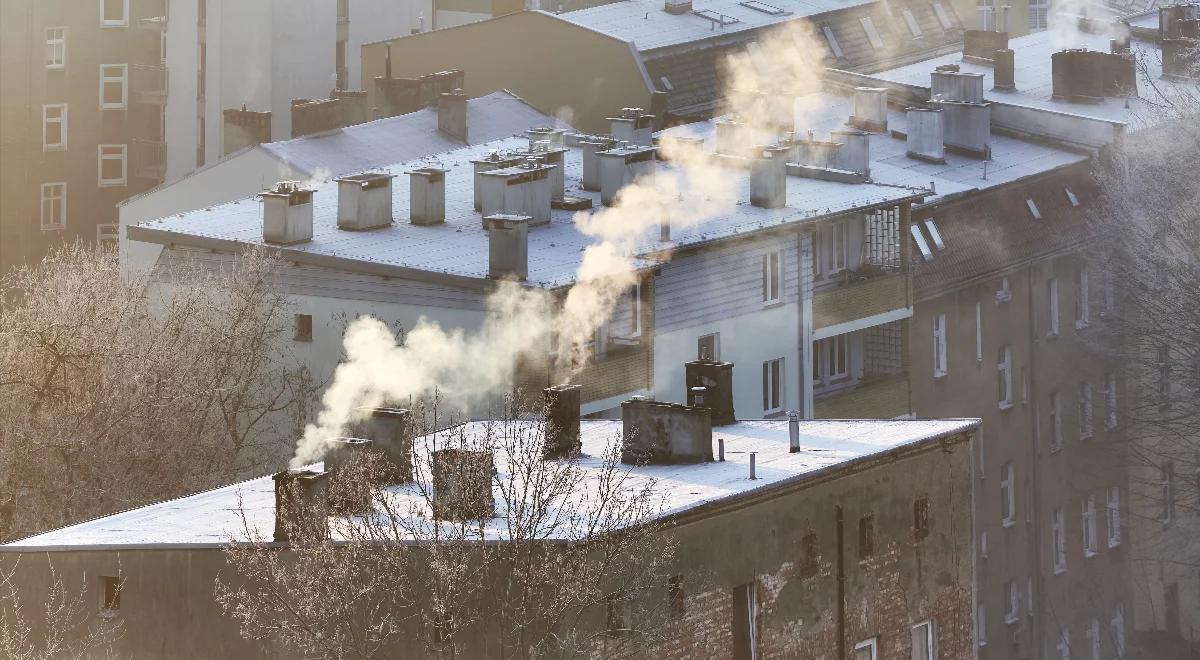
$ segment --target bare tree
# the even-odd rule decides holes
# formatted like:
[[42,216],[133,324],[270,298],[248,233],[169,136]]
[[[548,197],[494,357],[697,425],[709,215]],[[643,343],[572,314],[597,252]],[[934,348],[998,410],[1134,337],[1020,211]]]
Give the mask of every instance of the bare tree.
[[0,281],[0,450],[0,538],[10,538],[217,485],[286,457],[286,440],[300,424],[315,391],[309,376],[288,354],[291,327],[286,300],[272,290],[273,258],[264,252],[249,252],[226,272],[213,272],[196,264],[176,264],[169,281],[123,280],[116,253],[77,245],[57,250],[38,265],[15,270]]
[[[600,654],[610,658],[642,655],[659,640],[665,608],[654,601],[665,589],[676,546],[665,523],[655,521],[661,505],[651,480],[637,477],[620,463],[619,438],[613,438],[601,455],[544,460],[545,423],[505,415],[497,421],[448,427],[433,414],[417,414],[427,432],[417,440],[412,482],[368,490],[369,512],[332,518],[329,528],[294,529],[286,549],[273,545],[255,529],[242,530],[251,542],[232,543],[225,554],[237,577],[217,580],[217,598],[227,613],[239,621],[245,638],[271,641],[308,657],[336,658],[443,657],[547,658]],[[495,470],[476,465],[479,474],[462,473],[458,478],[482,478],[494,494],[496,516],[437,516],[432,453],[444,450],[479,452],[495,458]],[[382,484],[379,459],[373,458],[335,472],[330,484],[330,502],[363,501],[363,484]]]
[[77,591],[68,587],[49,561],[47,567],[50,574],[49,589],[39,611],[31,615],[27,613],[16,582],[19,559],[6,567],[0,565],[0,656],[13,660],[71,659],[76,660],[106,652],[111,655],[111,645],[123,633],[121,621],[94,617],[94,610],[86,605],[86,575]]

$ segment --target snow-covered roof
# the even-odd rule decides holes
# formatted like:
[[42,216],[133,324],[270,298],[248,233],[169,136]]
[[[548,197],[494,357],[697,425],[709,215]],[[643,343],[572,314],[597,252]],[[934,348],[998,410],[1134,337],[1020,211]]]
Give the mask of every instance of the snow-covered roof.
[[[714,439],[725,439],[725,462],[629,467],[629,488],[652,484],[654,495],[662,497],[662,514],[678,513],[816,475],[823,471],[908,445],[944,438],[973,430],[980,424],[978,419],[954,419],[946,420],[824,420],[800,422],[800,452],[789,453],[788,421],[745,421],[712,429]],[[241,517],[243,510],[249,527],[263,538],[271,538],[274,522],[274,484],[270,475],[182,498],[158,503],[52,531],[0,546],[0,551],[30,551],[146,547],[217,547],[234,540],[246,540]],[[581,420],[583,455],[578,462],[589,479],[600,476],[604,452],[622,436],[622,422]],[[422,504],[415,485],[389,487],[389,496]],[[469,437],[487,433],[488,422],[473,422],[460,429]],[[490,535],[500,535],[504,527],[499,497],[497,515],[488,526]],[[749,480],[750,452],[756,453],[756,480]],[[425,439],[418,438],[415,447],[428,447]],[[539,422],[510,422],[519,425],[533,425]],[[498,460],[497,469],[503,473],[505,466]]]
[[800,18],[871,3],[876,0],[772,0],[760,2],[756,0],[693,0],[691,12],[676,15],[664,11],[663,0],[627,0],[560,14],[561,18],[581,26],[633,43],[641,52],[744,32]]

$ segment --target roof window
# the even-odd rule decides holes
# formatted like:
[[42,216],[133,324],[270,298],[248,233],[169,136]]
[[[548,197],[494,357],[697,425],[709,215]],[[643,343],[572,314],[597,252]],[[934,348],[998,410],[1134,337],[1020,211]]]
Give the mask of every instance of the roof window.
[[932,5],[933,10],[943,30],[948,30],[952,28],[953,24],[943,5],[939,2],[933,2]]
[[921,253],[923,258],[927,262],[932,261],[933,255],[928,243],[920,230],[919,225],[914,224],[910,226],[910,231],[914,241]]
[[1078,197],[1068,188],[1064,188],[1065,193],[1072,207],[1078,207],[1080,204]]
[[844,58],[844,53],[832,29],[828,26],[822,26],[821,29],[827,41],[834,56],[839,60]]
[[1026,198],[1026,205],[1031,215],[1034,220],[1041,220],[1042,216],[1036,204],[1032,198]]
[[940,250],[945,250],[945,245],[938,229],[937,228],[933,219],[929,218],[924,221],[925,226],[937,249]]
[[872,18],[868,16],[860,18],[860,22],[869,41],[872,47],[877,50],[883,48],[884,44],[880,35],[873,22]]

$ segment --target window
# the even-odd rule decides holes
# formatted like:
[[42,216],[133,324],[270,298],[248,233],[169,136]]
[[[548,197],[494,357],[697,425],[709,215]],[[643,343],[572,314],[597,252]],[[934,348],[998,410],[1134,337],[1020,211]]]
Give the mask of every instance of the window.
[[1061,396],[1058,391],[1053,391],[1050,395],[1049,410],[1048,410],[1050,425],[1050,436],[1051,450],[1056,451],[1062,448],[1063,444],[1062,425]]
[[123,27],[128,25],[128,0],[100,0],[101,6],[101,27]]
[[872,47],[877,50],[884,47],[882,39],[873,22],[872,18],[868,16],[860,18],[860,22],[867,37]]
[[936,660],[934,627],[932,621],[926,621],[917,624],[912,627],[912,660]]
[[1009,279],[1008,277],[1001,278],[1001,285],[994,296],[997,304],[1009,302],[1012,296]]
[[871,638],[857,643],[854,648],[854,660],[878,660],[878,647],[877,638]]
[[1175,488],[1173,463],[1167,462],[1160,466],[1160,483],[1162,506],[1159,518],[1163,523],[1169,523],[1173,521],[1175,516]]
[[1103,270],[1102,276],[1103,284],[1103,295],[1104,315],[1109,315],[1115,313],[1116,297],[1114,275],[1111,267]]
[[42,230],[53,230],[64,229],[66,225],[66,182],[54,182],[41,184],[40,226]]
[[781,412],[783,408],[783,358],[777,358],[763,363],[762,372],[762,391],[763,409],[765,416]]
[[715,333],[699,337],[697,341],[697,359],[706,360],[719,361],[720,357],[720,350],[719,333]]
[[96,237],[97,245],[102,246],[115,246],[119,240],[119,225],[114,223],[108,223],[104,224],[98,224],[96,228]]
[[939,251],[944,250],[946,246],[933,219],[929,218],[924,221],[924,224],[934,244]]
[[1075,310],[1076,328],[1081,329],[1087,326],[1090,320],[1089,281],[1087,268],[1081,267],[1075,271]]
[[1114,615],[1111,621],[1113,638],[1116,655],[1118,659],[1124,658],[1126,653],[1125,634],[1124,609],[1123,604],[1117,604],[1115,608]]
[[1055,574],[1059,574],[1066,571],[1065,533],[1063,511],[1061,508],[1055,508],[1052,513],[1052,532],[1053,554],[1053,569]]
[[123,582],[118,576],[101,576],[101,611],[107,613],[115,613],[121,609],[121,594]]
[[667,76],[661,76],[660,81],[664,90],[667,91],[673,91],[674,89],[673,85]]
[[1003,525],[1006,527],[1013,525],[1016,517],[1015,508],[1015,466],[1010,462],[1002,466],[1000,483],[1001,491],[1001,516]]
[[844,57],[844,53],[830,26],[822,26],[821,29],[835,58],[840,60]]
[[1069,202],[1072,207],[1078,207],[1080,203],[1078,197],[1068,188],[1064,188],[1065,193]]
[[927,497],[920,497],[915,500],[913,505],[914,519],[914,537],[918,540],[926,538],[929,534],[929,502]]
[[976,358],[977,362],[982,362],[983,358],[982,321],[982,302],[976,302],[975,307],[975,340]]
[[619,636],[630,632],[629,614],[625,594],[611,594],[605,597],[606,611],[606,633],[611,636]]
[[976,633],[978,645],[982,647],[987,645],[986,609],[982,603],[978,603],[976,613]]
[[1064,627],[1060,629],[1059,640],[1057,646],[1060,660],[1070,660],[1070,651],[1069,630]]
[[100,69],[100,78],[99,97],[101,109],[123,109],[127,106],[128,84],[128,64],[101,64]]
[[939,314],[935,320],[933,331],[933,359],[934,363],[933,368],[935,378],[942,377],[948,374],[948,364],[946,314]]
[[771,304],[781,301],[781,283],[782,279],[781,264],[781,252],[774,251],[762,256],[762,300],[764,304]]
[[1095,502],[1094,497],[1090,495],[1084,498],[1082,506],[1082,523],[1083,551],[1085,557],[1092,557],[1097,554],[1096,545],[1096,519]]
[[834,222],[823,225],[819,230],[813,242],[814,252],[813,260],[814,268],[814,278],[819,278],[835,275],[848,267],[848,224],[844,222]]
[[755,582],[749,582],[734,588],[733,593],[733,656],[735,660],[754,660],[758,657],[757,634],[757,621],[758,613],[757,586]]
[[813,362],[814,371],[813,375],[814,385],[823,388],[828,387],[849,378],[849,351],[850,343],[848,333],[816,341]]
[[933,254],[924,236],[920,230],[919,225],[914,224],[910,226],[910,232],[924,260],[928,262],[933,259]]
[[66,62],[66,42],[67,28],[63,27],[53,27],[46,29],[45,33],[46,37],[46,68],[51,69],[61,69],[65,68]]
[[1101,644],[1099,623],[1096,618],[1092,618],[1089,624],[1087,632],[1088,643],[1090,650],[1090,660],[1101,660]]
[[631,322],[630,320],[631,337],[640,337],[642,330],[641,326],[642,304],[642,288],[640,282],[633,285],[628,293],[630,305]]
[[108,145],[102,144],[97,147],[98,159],[98,185],[102,187],[127,185],[127,145]]
[[1050,278],[1047,282],[1048,322],[1047,336],[1052,337],[1056,337],[1059,333],[1059,308],[1058,287],[1057,278]]
[[998,403],[1001,409],[1006,409],[1012,407],[1012,363],[1011,349],[1008,345],[998,348],[997,364]]
[[980,538],[980,553],[982,558],[987,559],[988,557],[988,536],[986,531],[982,531]]
[[1048,24],[1049,0],[1030,0],[1029,4],[1028,21],[1028,26],[1030,31],[1043,30],[1047,28]]
[[859,521],[859,532],[858,536],[859,542],[858,548],[859,552],[859,558],[864,559],[871,556],[874,550],[874,535],[873,514],[868,514],[861,517]]
[[313,337],[313,331],[312,316],[308,314],[295,314],[294,319],[294,340],[300,342],[311,342]]
[[1106,429],[1114,429],[1117,425],[1118,421],[1117,402],[1117,378],[1115,372],[1109,372],[1105,374],[1105,405],[1106,409],[1105,420]]
[[1079,425],[1079,435],[1081,440],[1090,439],[1093,435],[1093,424],[1092,415],[1093,411],[1092,402],[1092,386],[1090,382],[1084,381],[1079,384],[1079,398],[1078,403]]
[[991,0],[977,0],[976,17],[976,25],[977,29],[991,31],[995,29],[994,20],[994,11]]
[[810,532],[803,537],[801,542],[802,546],[803,556],[801,566],[801,576],[805,578],[815,576],[819,569],[819,553],[816,534]]
[[1034,606],[1033,585],[1032,576],[1027,576],[1027,615],[1031,617],[1034,615]]
[[1036,204],[1033,199],[1029,198],[1026,201],[1026,205],[1031,215],[1034,220],[1041,220],[1042,216]]
[[65,150],[67,146],[67,123],[68,113],[66,104],[49,104],[43,106],[43,120],[42,139],[44,151],[57,150]]
[[1010,624],[1016,622],[1019,618],[1019,609],[1020,599],[1018,586],[1016,580],[1008,580],[1005,584],[1005,598],[1006,602],[1005,623]]
[[1110,487],[1107,492],[1106,517],[1108,547],[1113,548],[1119,546],[1121,539],[1120,487]]
[[682,619],[686,614],[686,605],[684,588],[683,583],[684,579],[683,575],[674,575],[669,578],[668,585],[669,610],[673,619]]
[[953,23],[943,5],[939,2],[932,2],[932,8],[937,19],[943,30],[948,30],[953,27]]
[[910,32],[914,38],[920,38],[922,35],[922,31],[912,12],[905,8],[902,12],[902,16]]

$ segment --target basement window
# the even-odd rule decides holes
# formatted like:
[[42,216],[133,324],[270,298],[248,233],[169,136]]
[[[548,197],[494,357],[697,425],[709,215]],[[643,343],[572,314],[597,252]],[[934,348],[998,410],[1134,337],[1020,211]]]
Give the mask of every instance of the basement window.
[[1068,188],[1064,188],[1065,193],[1071,206],[1074,207],[1078,207],[1080,204],[1078,197]]
[[296,314],[294,318],[294,340],[298,342],[311,342],[313,335],[312,315],[306,314]]
[[939,2],[932,3],[932,8],[943,30],[948,30],[952,28],[953,24],[943,5]]
[[923,34],[921,29],[912,12],[908,9],[903,9],[902,14],[903,18],[909,30],[914,38],[920,38]]
[[1026,198],[1026,205],[1031,215],[1034,220],[1041,220],[1042,216],[1036,204],[1032,198]]
[[870,16],[860,18],[860,22],[867,37],[872,47],[877,50],[882,49],[884,45],[880,34],[876,28]]
[[827,26],[821,26],[821,29],[835,58],[840,60],[844,58],[844,53],[831,27]]
[[119,576],[100,576],[101,586],[100,592],[101,598],[100,606],[102,615],[115,615],[120,610],[121,602],[122,581]]
[[945,249],[945,244],[932,218],[924,220],[924,224],[934,244],[939,251]]
[[928,243],[921,231],[919,225],[915,224],[910,225],[910,231],[913,239],[923,258],[927,262],[932,261],[933,255]]

